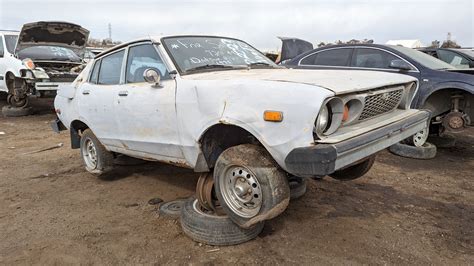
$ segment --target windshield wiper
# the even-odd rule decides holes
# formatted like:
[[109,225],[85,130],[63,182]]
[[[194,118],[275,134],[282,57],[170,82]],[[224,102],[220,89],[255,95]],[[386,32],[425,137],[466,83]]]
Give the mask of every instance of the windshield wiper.
[[208,64],[206,65],[198,66],[193,68],[187,69],[186,72],[190,72],[202,70],[211,69],[234,69],[239,68],[234,66],[229,65],[215,64]]

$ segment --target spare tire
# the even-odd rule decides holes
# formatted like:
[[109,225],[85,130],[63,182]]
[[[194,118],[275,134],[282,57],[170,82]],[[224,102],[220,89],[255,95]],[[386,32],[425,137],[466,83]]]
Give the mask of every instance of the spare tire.
[[7,105],[2,107],[2,113],[4,117],[17,117],[26,116],[32,114],[32,108],[30,107],[23,107],[25,108],[19,107],[14,107]]
[[389,151],[394,154],[397,155],[408,158],[419,159],[431,159],[435,157],[437,152],[437,150],[436,146],[428,142],[425,142],[421,147],[417,147],[406,144],[401,143],[397,143],[389,147]]
[[249,228],[241,228],[236,224],[226,215],[219,215],[215,213],[207,211],[199,205],[198,201],[193,197],[186,201],[182,210],[181,217],[181,227],[186,235],[195,241],[210,245],[223,246],[240,244],[251,240],[257,237],[263,229],[265,223],[261,222]]
[[348,181],[356,179],[363,176],[364,175],[371,169],[375,161],[376,156],[377,155],[373,154],[362,161],[356,164],[346,167],[335,172],[329,175],[329,176],[340,181]]

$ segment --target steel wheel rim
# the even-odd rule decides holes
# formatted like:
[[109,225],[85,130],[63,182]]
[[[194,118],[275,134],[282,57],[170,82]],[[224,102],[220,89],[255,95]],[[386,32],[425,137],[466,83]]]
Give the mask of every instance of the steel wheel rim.
[[423,146],[427,139],[429,134],[428,133],[428,128],[424,128],[424,129],[418,132],[413,135],[413,142],[414,146],[419,147]]
[[245,218],[250,218],[255,216],[259,213],[262,203],[262,191],[259,182],[253,173],[244,167],[240,166],[230,166],[224,173],[219,183],[220,189],[223,199],[228,207],[236,214]]
[[98,160],[96,147],[93,141],[89,138],[87,138],[84,143],[82,150],[83,159],[86,164],[88,168],[95,169],[97,166]]

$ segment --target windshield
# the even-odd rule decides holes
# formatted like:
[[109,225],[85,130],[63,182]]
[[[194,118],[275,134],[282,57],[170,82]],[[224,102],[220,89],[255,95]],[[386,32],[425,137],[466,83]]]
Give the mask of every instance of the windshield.
[[36,46],[19,50],[18,55],[19,59],[29,58],[33,60],[59,61],[76,62],[81,62],[81,58],[71,50],[67,48],[54,46]]
[[436,70],[455,69],[454,67],[449,64],[434,57],[419,51],[413,49],[400,46],[389,46],[392,48],[399,51],[400,52],[411,58],[422,65],[428,68]]
[[9,53],[12,54],[14,53],[14,50],[17,42],[18,36],[16,35],[7,35],[3,36],[5,37],[6,46]]
[[272,67],[278,67],[274,63],[257,50],[246,43],[242,41],[233,39],[218,37],[169,37],[163,39],[163,44],[177,66],[178,70],[182,73],[189,73],[196,70],[211,69],[231,69],[245,67],[252,65],[260,65]]

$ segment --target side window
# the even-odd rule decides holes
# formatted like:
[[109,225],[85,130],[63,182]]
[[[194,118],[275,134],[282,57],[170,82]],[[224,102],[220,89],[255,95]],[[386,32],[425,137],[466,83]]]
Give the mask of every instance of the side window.
[[339,49],[332,49],[319,52],[304,59],[301,62],[302,65],[310,65],[333,66],[347,66],[349,61],[352,49],[350,48],[343,48]]
[[98,80],[99,68],[100,68],[101,60],[97,60],[94,64],[90,78],[90,82],[96,84],[97,84]]
[[120,84],[120,79],[123,59],[125,51],[123,50],[101,58],[100,70],[98,77],[98,84],[110,85],[115,84]]
[[448,63],[458,68],[469,68],[469,63],[467,59],[454,52],[446,50],[438,50],[439,59]]
[[170,79],[168,71],[165,65],[157,52],[155,48],[152,44],[144,44],[130,47],[128,54],[126,70],[126,83],[132,83],[145,82],[143,75],[146,69],[150,68],[155,70],[160,73],[161,79]]
[[0,35],[0,58],[4,57],[4,52],[5,54],[4,50],[3,37],[3,36]]
[[376,49],[364,48],[357,48],[354,53],[352,60],[351,66],[355,67],[372,68],[390,69],[390,64],[391,60],[400,59],[395,56],[387,52],[380,50]]

